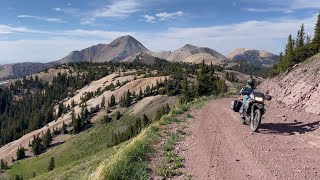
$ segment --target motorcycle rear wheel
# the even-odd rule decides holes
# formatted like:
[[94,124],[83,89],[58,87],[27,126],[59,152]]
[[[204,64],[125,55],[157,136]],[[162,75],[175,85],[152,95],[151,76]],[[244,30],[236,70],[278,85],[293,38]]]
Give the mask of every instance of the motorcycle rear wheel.
[[258,129],[260,125],[261,121],[261,111],[260,109],[256,109],[254,112],[254,115],[252,119],[250,124],[251,126],[251,130],[254,132],[256,132]]

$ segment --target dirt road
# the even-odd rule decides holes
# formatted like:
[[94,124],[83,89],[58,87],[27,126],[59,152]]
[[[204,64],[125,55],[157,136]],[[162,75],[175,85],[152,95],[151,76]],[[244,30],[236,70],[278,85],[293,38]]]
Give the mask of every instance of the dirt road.
[[319,124],[320,116],[294,111],[285,107],[284,105],[274,102],[268,104],[266,116],[262,121],[261,129],[255,133],[251,133],[249,125],[240,125],[239,114],[232,112],[230,108],[231,98],[224,98],[226,99],[214,100],[199,110],[192,110],[194,118],[190,123],[188,130],[191,131],[191,136],[189,136],[182,142],[182,146],[187,150],[180,154],[186,158],[184,172],[192,175],[192,179],[202,180],[207,179],[264,179],[268,180],[275,179],[320,179],[320,135]]

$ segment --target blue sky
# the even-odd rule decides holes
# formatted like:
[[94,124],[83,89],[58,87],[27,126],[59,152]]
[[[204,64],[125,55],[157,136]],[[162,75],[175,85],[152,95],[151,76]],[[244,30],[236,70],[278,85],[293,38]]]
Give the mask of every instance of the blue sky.
[[295,35],[300,25],[304,22],[308,34],[313,36],[313,30],[320,4],[320,0],[226,0],[222,1],[214,0],[93,0],[71,0],[67,1],[59,0],[52,1],[46,0],[0,0],[0,64],[29,61],[38,62],[46,62],[60,59],[73,50],[79,50],[100,43],[107,43],[120,36],[129,34],[133,36],[151,50],[155,51],[176,49],[188,43],[199,46],[210,47],[226,55],[230,51],[239,47],[261,49],[276,53],[282,52],[287,38],[290,33]]

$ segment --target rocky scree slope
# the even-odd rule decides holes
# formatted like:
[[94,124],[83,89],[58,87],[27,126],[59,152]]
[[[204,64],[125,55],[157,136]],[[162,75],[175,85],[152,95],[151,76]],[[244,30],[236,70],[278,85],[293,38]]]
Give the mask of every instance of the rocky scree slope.
[[274,100],[280,101],[291,108],[311,113],[320,114],[320,85],[319,87],[320,79],[320,54],[317,54],[306,61],[300,64],[295,66],[290,70],[289,69],[286,73],[272,79],[269,79],[263,82],[258,88],[266,92],[273,96]]

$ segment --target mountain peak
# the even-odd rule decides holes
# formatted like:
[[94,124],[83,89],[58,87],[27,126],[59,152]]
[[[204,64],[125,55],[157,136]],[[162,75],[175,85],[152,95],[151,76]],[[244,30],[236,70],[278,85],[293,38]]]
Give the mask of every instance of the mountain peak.
[[114,40],[109,44],[98,44],[79,51],[74,51],[61,60],[54,62],[57,64],[62,64],[70,62],[79,62],[84,61],[95,62],[116,61],[120,61],[125,59],[130,56],[135,54],[147,52],[149,50],[148,49],[144,47],[141,43],[131,36],[130,35],[127,35],[119,37],[118,38]]
[[278,56],[269,52],[262,50],[251,49],[245,48],[238,48],[236,49],[235,49],[227,55],[228,58],[233,61],[248,61],[256,65],[260,65],[268,67],[270,67],[274,64],[278,62]]
[[191,49],[198,48],[198,47],[190,44],[186,44],[180,49]]
[[139,42],[139,41],[135,39],[135,38],[130,35],[124,35],[126,36],[122,36],[117,38],[110,43],[111,45],[111,43],[116,41],[125,42],[133,41],[134,42]]

